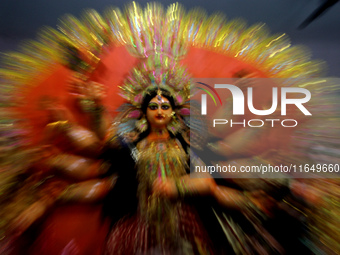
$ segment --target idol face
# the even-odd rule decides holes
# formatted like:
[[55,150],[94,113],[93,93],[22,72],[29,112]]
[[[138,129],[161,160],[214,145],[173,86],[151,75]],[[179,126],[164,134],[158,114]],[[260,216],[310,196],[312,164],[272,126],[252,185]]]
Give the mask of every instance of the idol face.
[[151,128],[160,129],[166,128],[170,121],[171,121],[172,115],[172,108],[170,103],[168,99],[162,96],[155,96],[155,97],[151,99],[148,105],[146,113],[146,117],[149,123]]

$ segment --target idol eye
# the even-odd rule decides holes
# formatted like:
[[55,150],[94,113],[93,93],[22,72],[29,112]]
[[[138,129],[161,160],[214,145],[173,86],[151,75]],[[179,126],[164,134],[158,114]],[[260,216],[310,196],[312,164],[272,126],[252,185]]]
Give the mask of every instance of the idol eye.
[[170,107],[170,105],[166,104],[162,104],[161,108],[164,110],[168,110]]
[[158,104],[157,104],[151,103],[153,104],[149,104],[148,107],[150,110],[157,110],[158,108]]

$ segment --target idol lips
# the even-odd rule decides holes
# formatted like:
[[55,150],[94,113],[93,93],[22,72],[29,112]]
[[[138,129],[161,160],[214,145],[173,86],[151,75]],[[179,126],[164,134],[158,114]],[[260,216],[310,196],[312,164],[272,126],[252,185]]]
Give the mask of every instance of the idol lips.
[[161,120],[165,118],[163,115],[157,115],[155,118],[159,120]]

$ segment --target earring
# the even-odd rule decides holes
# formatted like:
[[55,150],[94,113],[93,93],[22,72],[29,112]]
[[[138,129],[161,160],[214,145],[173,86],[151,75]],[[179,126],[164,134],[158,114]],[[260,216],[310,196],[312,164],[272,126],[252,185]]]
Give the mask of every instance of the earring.
[[136,122],[136,127],[141,133],[145,132],[148,128],[148,124],[146,119],[144,115],[141,119]]
[[167,128],[169,131],[170,132],[174,135],[177,135],[175,134],[179,133],[182,128],[182,126],[180,122],[176,116],[175,112],[173,111],[171,114],[172,118],[170,122],[167,126]]

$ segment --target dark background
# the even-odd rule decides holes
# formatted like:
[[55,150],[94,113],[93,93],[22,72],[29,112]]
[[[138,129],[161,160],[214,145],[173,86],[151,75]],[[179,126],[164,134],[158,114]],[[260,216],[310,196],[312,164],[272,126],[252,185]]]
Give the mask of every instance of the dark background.
[[[287,33],[291,39],[293,45],[303,44],[311,49],[313,59],[320,59],[328,62],[328,75],[340,77],[340,3],[336,0],[183,0],[178,2],[188,10],[195,7],[200,7],[206,10],[208,14],[212,14],[216,12],[221,12],[225,14],[228,20],[235,18],[243,18],[250,25],[260,22],[265,22],[272,33]],[[0,0],[0,52],[12,50],[17,50],[21,41],[27,39],[34,39],[37,32],[40,28],[47,25],[56,28],[58,21],[64,14],[68,13],[80,18],[82,11],[89,8],[95,9],[102,14],[107,7],[114,6],[122,9],[131,1],[106,0]],[[330,7],[310,23],[306,23],[304,28],[298,28],[312,13],[324,5],[329,5]],[[164,7],[174,2],[167,0],[160,0]],[[135,1],[144,7],[148,1],[144,0]]]

